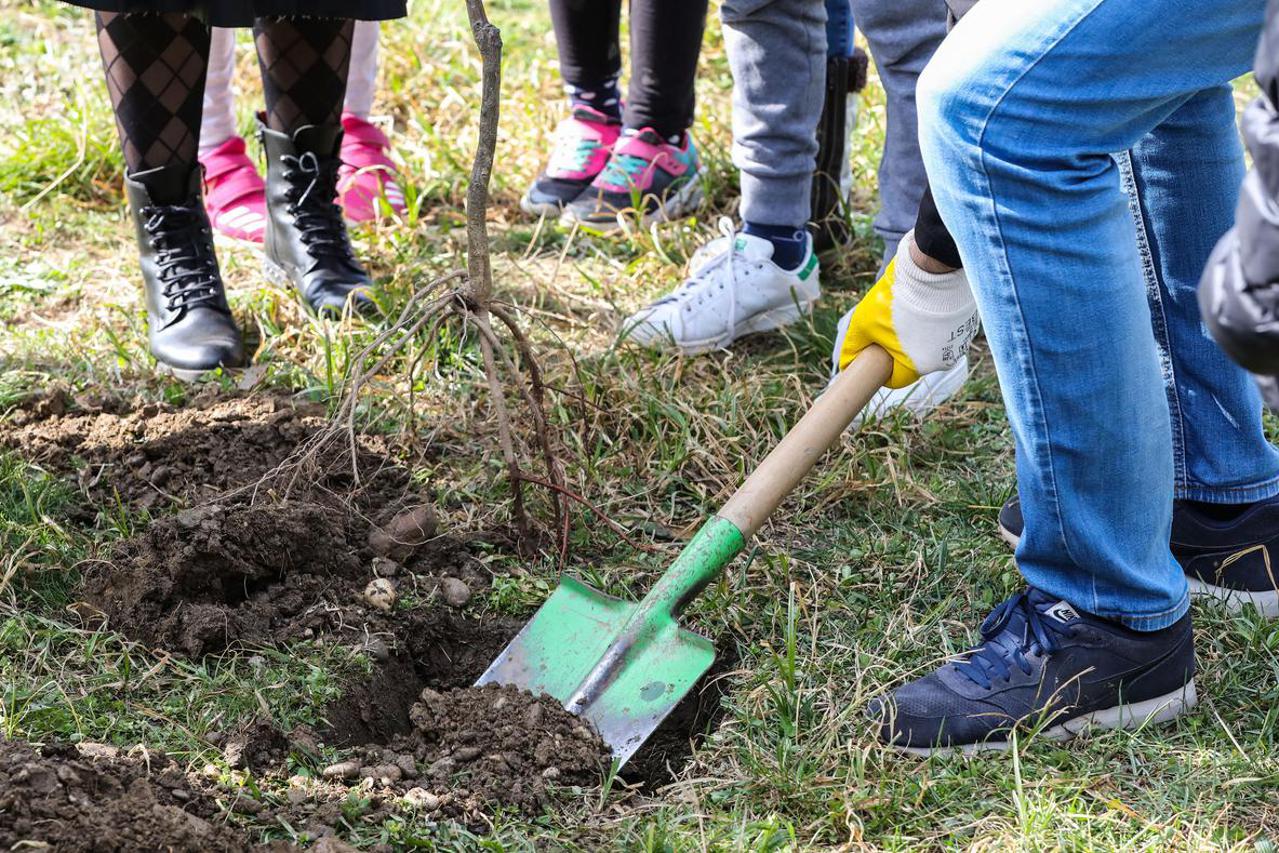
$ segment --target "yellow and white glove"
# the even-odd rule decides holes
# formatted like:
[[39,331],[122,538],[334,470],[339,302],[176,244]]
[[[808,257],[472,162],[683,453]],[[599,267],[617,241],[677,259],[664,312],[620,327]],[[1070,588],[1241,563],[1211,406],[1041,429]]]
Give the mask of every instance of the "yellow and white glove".
[[832,360],[833,370],[842,370],[866,347],[874,342],[884,348],[893,359],[894,365],[888,388],[903,388],[919,380],[922,375],[951,368],[964,357],[980,326],[978,311],[963,269],[937,274],[922,270],[911,258],[909,249],[913,242],[913,230],[902,239],[895,257],[858,305],[840,320]]

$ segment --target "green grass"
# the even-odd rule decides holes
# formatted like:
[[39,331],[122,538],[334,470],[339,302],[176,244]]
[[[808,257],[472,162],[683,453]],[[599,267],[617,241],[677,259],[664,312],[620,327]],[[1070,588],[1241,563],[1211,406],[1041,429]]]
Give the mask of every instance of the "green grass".
[[[511,850],[561,846],[644,850],[849,848],[1273,849],[1279,829],[1279,626],[1197,605],[1201,705],[1181,721],[1159,730],[1108,734],[1065,746],[1029,740],[1009,754],[923,760],[900,757],[877,746],[861,713],[870,696],[971,643],[980,617],[1021,582],[994,526],[997,508],[1013,489],[1011,446],[989,357],[978,351],[974,378],[961,396],[923,424],[894,419],[847,437],[761,533],[756,547],[698,600],[687,621],[736,652],[722,720],[669,787],[650,793],[588,791],[562,811],[529,822],[501,814],[484,836],[404,818],[370,826],[353,800],[345,834],[358,844]],[[621,316],[679,281],[686,257],[715,234],[715,218],[736,209],[735,174],[728,157],[729,76],[717,22],[711,20],[698,86],[697,137],[710,170],[710,202],[697,219],[614,240],[566,233],[526,221],[515,202],[547,152],[547,137],[561,110],[549,22],[540,1],[508,0],[490,5],[506,41],[502,127],[491,217],[498,294],[519,307],[548,374],[550,415],[560,434],[569,486],[659,552],[636,552],[579,506],[573,509],[571,569],[612,592],[637,594],[650,584],[694,525],[721,502],[821,389],[835,321],[873,276],[878,250],[869,228],[885,114],[874,80],[863,102],[852,159],[857,188],[854,245],[822,267],[825,299],[807,324],[694,361],[661,357],[614,345]],[[155,375],[145,346],[144,315],[119,188],[121,169],[88,17],[58,3],[0,0],[0,409],[51,383],[180,402],[187,390]],[[281,779],[245,780],[221,765],[208,733],[255,717],[265,702],[281,725],[308,722],[367,661],[339,648],[304,645],[193,664],[159,656],[110,634],[76,628],[66,611],[78,566],[147,518],[104,506],[89,527],[67,521],[84,497],[16,457],[0,459],[0,734],[33,739],[82,739],[165,750],[270,799],[284,795]],[[405,225],[360,229],[356,243],[396,306],[417,286],[463,262],[462,201],[475,139],[478,62],[457,2],[417,0],[409,21],[385,27],[382,113],[392,116],[413,212]],[[418,338],[371,386],[360,412],[365,428],[393,434],[408,430],[433,452],[416,473],[436,496],[446,525],[462,533],[508,524],[510,507],[474,340]],[[342,329],[309,320],[290,295],[263,283],[255,251],[235,245],[219,250],[234,308],[256,338],[266,386],[328,399],[375,328]],[[484,555],[502,572],[474,607],[480,612],[528,613],[555,584],[552,559],[525,561],[498,547]],[[260,92],[245,39],[239,67],[245,128]],[[429,370],[406,375],[419,355]],[[287,826],[256,830],[290,838]]]

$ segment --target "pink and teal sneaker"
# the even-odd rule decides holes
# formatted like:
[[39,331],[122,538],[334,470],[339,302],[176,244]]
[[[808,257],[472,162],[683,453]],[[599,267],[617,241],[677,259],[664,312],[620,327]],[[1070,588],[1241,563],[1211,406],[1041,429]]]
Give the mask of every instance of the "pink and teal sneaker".
[[520,203],[521,209],[533,216],[559,216],[564,208],[584,192],[605,168],[612,149],[621,132],[621,123],[585,105],[577,105],[571,116],[560,123],[555,133],[555,145],[546,168],[524,195]]
[[233,135],[207,155],[200,158],[204,173],[204,201],[211,224],[217,232],[229,238],[257,243],[263,243],[266,223],[266,206],[264,181],[252,160],[247,156],[244,138]]
[[599,231],[610,231],[625,227],[625,212],[632,211],[641,214],[642,224],[647,225],[654,221],[679,219],[690,214],[701,204],[703,196],[698,155],[690,135],[686,133],[682,145],[671,144],[650,127],[635,131],[627,130],[618,139],[606,166],[586,191],[564,209],[562,220],[566,225],[581,224]]
[[396,182],[397,168],[389,156],[390,142],[384,133],[368,121],[351,114],[344,114],[341,119],[344,133],[340,151],[341,164],[338,181],[338,201],[347,220],[353,222],[366,222],[378,219],[388,211],[400,217],[407,211],[403,189]]

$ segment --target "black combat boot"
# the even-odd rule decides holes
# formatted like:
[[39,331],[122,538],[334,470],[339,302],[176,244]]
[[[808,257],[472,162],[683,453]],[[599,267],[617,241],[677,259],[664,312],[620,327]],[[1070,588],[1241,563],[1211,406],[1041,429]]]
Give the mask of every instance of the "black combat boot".
[[244,359],[243,341],[228,305],[215,254],[210,225],[200,191],[200,174],[197,166],[166,166],[126,175],[125,185],[138,242],[148,315],[150,349],[163,370],[185,380],[194,380],[210,370],[242,366]]
[[342,126],[303,126],[290,136],[270,129],[259,122],[259,134],[267,159],[266,191],[268,214],[265,248],[267,274],[279,284],[292,283],[312,309],[321,314],[341,314],[349,301],[360,314],[376,309],[370,294],[373,282],[355,258],[336,198]]

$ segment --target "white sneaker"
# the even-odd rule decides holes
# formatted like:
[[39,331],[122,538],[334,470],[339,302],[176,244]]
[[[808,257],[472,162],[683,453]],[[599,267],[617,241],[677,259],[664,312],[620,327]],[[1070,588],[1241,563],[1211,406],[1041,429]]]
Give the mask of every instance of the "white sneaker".
[[621,334],[642,345],[657,348],[672,348],[687,356],[724,348],[746,334],[775,330],[796,321],[809,312],[820,295],[818,262],[813,250],[811,237],[807,237],[805,257],[796,270],[785,270],[772,262],[773,245],[769,240],[734,231],[732,220],[725,218],[720,221],[722,236],[698,251],[690,265],[690,277],[674,291],[624,320]]
[[926,374],[916,382],[901,389],[881,388],[853,421],[852,426],[858,426],[865,421],[883,418],[898,410],[907,411],[917,418],[921,418],[957,393],[966,382],[969,372],[968,361],[966,357],[948,370]]

